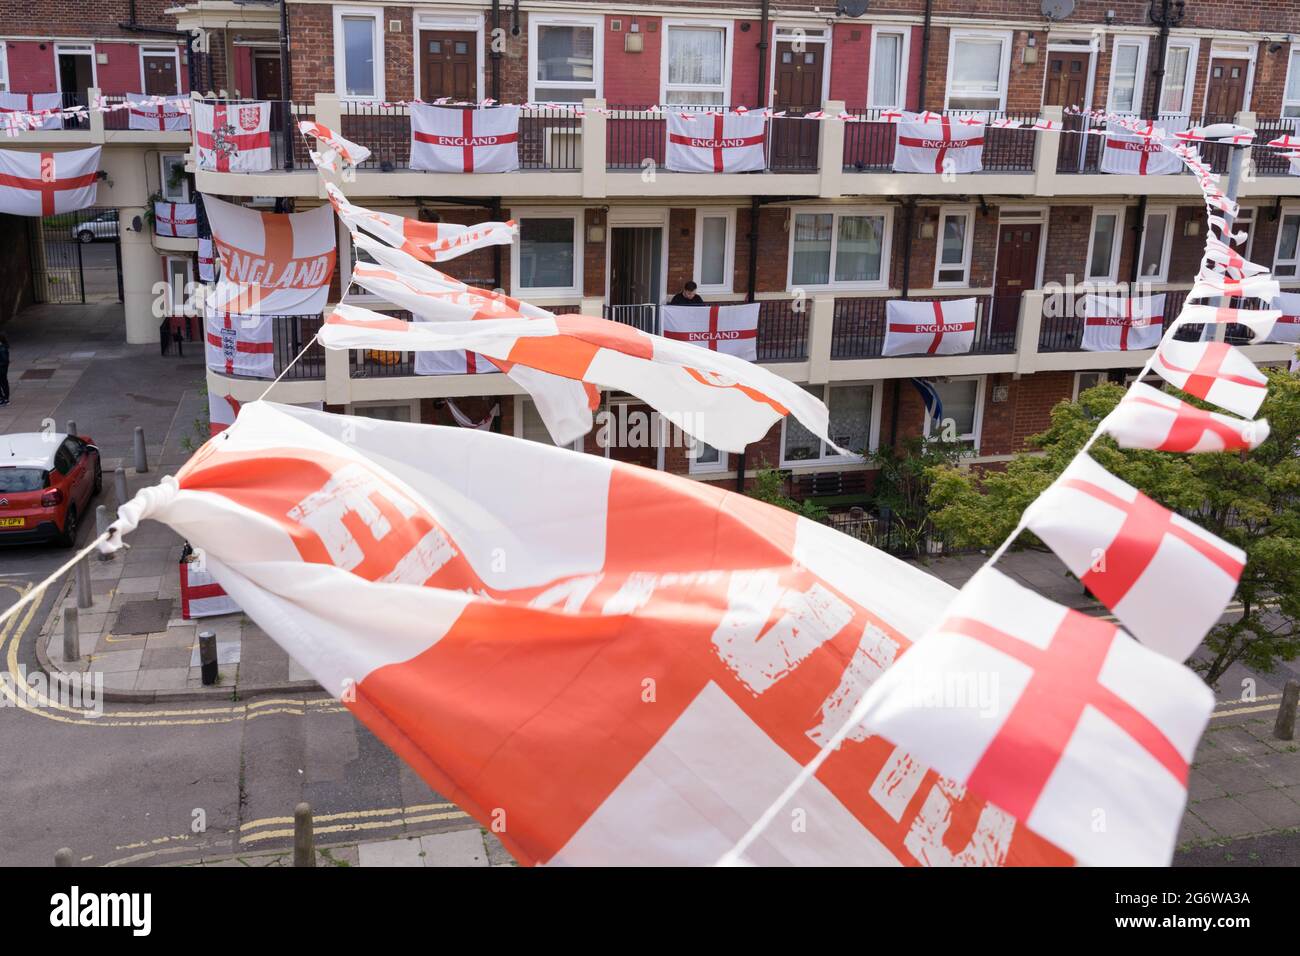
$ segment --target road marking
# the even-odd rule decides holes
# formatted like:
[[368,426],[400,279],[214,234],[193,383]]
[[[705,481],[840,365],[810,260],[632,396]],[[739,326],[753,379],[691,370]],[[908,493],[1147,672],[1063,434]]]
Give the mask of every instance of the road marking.
[[1248,707],[1224,711],[1217,711],[1211,714],[1211,719],[1230,716],[1258,713],[1278,710],[1277,706],[1272,704],[1266,704],[1260,706]]
[[1259,701],[1278,700],[1282,697],[1281,693],[1274,693],[1276,694],[1259,695],[1250,700],[1242,699],[1227,699],[1216,702],[1216,708],[1220,707],[1229,706],[1235,707],[1244,704],[1251,704]]
[[[314,815],[313,823],[327,822],[336,820],[399,814],[420,813],[430,810],[443,810],[456,807],[453,803],[443,803],[416,805],[409,807],[399,807],[338,812],[329,814]],[[291,816],[265,818],[247,822],[240,826],[241,834],[250,829],[274,825],[292,824],[295,819]]]
[[[345,832],[358,832],[397,826],[456,819],[469,818],[468,814],[463,809],[410,817],[405,817],[392,821],[384,821],[354,822],[322,827],[313,827],[313,831],[316,835]],[[278,838],[291,838],[294,834],[293,828],[264,832],[241,838],[241,845]]]

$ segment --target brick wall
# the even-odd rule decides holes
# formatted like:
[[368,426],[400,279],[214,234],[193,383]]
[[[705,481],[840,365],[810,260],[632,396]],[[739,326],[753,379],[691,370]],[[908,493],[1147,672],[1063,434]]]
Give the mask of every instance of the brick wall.
[[[625,39],[629,34],[630,18],[624,15],[605,17],[604,55],[605,65],[603,92],[609,106],[629,106],[652,105],[657,102],[659,97],[663,34],[661,17],[637,17],[644,51],[638,53],[629,53],[624,51]],[[621,20],[621,29],[616,32],[610,28],[614,20]]]

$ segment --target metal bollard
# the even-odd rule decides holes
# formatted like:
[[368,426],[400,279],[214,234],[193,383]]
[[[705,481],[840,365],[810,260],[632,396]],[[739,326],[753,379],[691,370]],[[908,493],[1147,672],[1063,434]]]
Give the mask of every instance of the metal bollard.
[[117,467],[114,473],[114,487],[117,503],[119,507],[127,501],[129,496],[125,470],[121,467]]
[[316,863],[314,852],[314,845],[312,810],[310,804],[303,802],[294,807],[294,867],[314,867]]
[[134,446],[135,468],[136,472],[142,474],[148,472],[148,466],[145,443],[144,430],[140,425],[134,428]]
[[77,593],[77,607],[83,609],[92,607],[93,601],[90,572],[89,556],[85,556],[76,564],[75,574]]
[[216,635],[211,630],[198,633],[202,685],[209,686],[215,684],[218,676],[218,661]]
[[79,613],[76,607],[65,608],[63,615],[63,655],[65,663],[72,663],[78,661],[80,657],[79,640]]
[[[98,505],[95,512],[96,524],[96,536],[104,534],[112,523],[112,519],[109,517],[106,506],[102,505]],[[101,553],[99,555],[99,560],[106,561],[111,559],[115,556],[111,553]]]
[[1284,688],[1281,701],[1277,715],[1273,734],[1276,739],[1283,740],[1290,740],[1294,739],[1297,710],[1297,703],[1300,698],[1300,683],[1295,680],[1288,680]]
[[75,420],[68,420],[66,423],[66,433],[69,435],[77,435],[77,428]]
[[74,865],[73,856],[71,849],[64,847],[56,851],[55,856],[55,867],[71,867]]

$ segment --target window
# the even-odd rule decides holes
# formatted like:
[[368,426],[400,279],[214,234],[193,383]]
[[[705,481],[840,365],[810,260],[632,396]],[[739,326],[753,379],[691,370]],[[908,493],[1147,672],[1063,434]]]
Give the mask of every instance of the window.
[[1300,117],[1300,45],[1293,45],[1290,50],[1287,77],[1283,97],[1282,117]]
[[730,74],[730,24],[691,22],[665,25],[666,35],[664,45],[662,74],[665,80],[661,101],[669,104],[710,106],[727,105]]
[[1192,82],[1199,41],[1191,38],[1191,40],[1170,40],[1167,47],[1165,71],[1161,94],[1160,113],[1190,114],[1191,104]]
[[1135,113],[1141,111],[1142,89],[1142,78],[1146,48],[1145,39],[1117,38],[1113,46],[1108,107],[1114,113]]
[[783,425],[781,466],[786,467],[828,463],[860,462],[864,453],[875,449],[878,436],[878,423],[874,384],[869,384],[826,386],[802,386],[811,394],[827,402],[829,413],[828,433],[836,445],[852,453],[846,456],[839,454],[792,416],[786,416]]
[[872,47],[868,83],[868,107],[901,107],[906,99],[905,81],[906,75],[906,34],[901,31],[874,30],[872,36]]
[[191,282],[191,260],[187,257],[180,257],[166,256],[164,260],[166,281],[168,286],[171,311],[171,315],[184,315],[187,303],[187,288]]
[[[729,457],[727,453],[722,452],[708,444],[691,438],[691,445],[688,449],[688,472],[693,475],[718,473],[727,471]],[[693,458],[690,452],[694,452]]]
[[734,265],[734,210],[717,210],[702,208],[697,211],[694,279],[701,293],[731,293],[733,289]]
[[1109,381],[1109,373],[1105,371],[1081,371],[1075,373],[1074,382],[1074,389],[1072,400],[1077,401],[1080,395],[1087,390]]
[[936,265],[934,286],[963,286],[968,285],[974,221],[973,209],[960,208],[956,209],[943,208],[940,212],[939,228],[937,238]]
[[1240,206],[1232,228],[1232,232],[1246,232],[1246,242],[1233,246],[1245,259],[1250,260],[1253,247],[1253,234],[1255,207]]
[[1295,277],[1300,274],[1297,263],[1300,258],[1300,211],[1285,211],[1280,220],[1277,244],[1272,273],[1278,277]]
[[8,78],[7,53],[7,44],[0,43],[0,92],[7,92],[10,88]]
[[796,211],[792,214],[789,288],[830,287],[884,288],[887,284],[886,265],[889,261],[892,212],[886,209],[861,211]]
[[1139,275],[1142,280],[1153,282],[1167,282],[1174,221],[1174,210],[1170,209],[1148,210],[1143,230],[1141,250],[1139,262]]
[[177,203],[186,203],[190,201],[188,178],[185,173],[185,154],[161,154],[160,159],[160,172],[161,192],[165,201]]
[[[978,451],[981,431],[984,382],[984,376],[951,377],[945,381],[932,381],[942,404],[942,426],[935,438],[941,437],[965,443],[974,451]],[[926,414],[924,428],[925,437],[931,437],[934,424],[930,417]]]
[[1011,34],[951,31],[947,95],[947,109],[1000,110],[1004,108],[1011,41]]
[[384,99],[383,84],[384,80],[382,12],[356,8],[336,8],[334,10],[334,29],[335,47],[334,54],[336,95],[350,99]]
[[348,411],[354,416],[390,422],[415,422],[419,421],[417,408],[413,402],[393,403],[353,404]]
[[553,17],[535,14],[529,18],[530,100],[537,102],[579,102],[586,98],[601,97],[601,81],[603,74],[602,51],[603,35],[600,18],[582,17]]
[[1091,281],[1113,282],[1117,280],[1118,261],[1124,211],[1120,209],[1110,209],[1096,208],[1094,212],[1087,261],[1087,279]]
[[581,233],[580,214],[571,212],[557,213],[539,212],[513,216],[519,223],[519,239],[512,247],[512,283],[515,294],[540,293],[546,295],[582,295],[582,260],[579,240]]

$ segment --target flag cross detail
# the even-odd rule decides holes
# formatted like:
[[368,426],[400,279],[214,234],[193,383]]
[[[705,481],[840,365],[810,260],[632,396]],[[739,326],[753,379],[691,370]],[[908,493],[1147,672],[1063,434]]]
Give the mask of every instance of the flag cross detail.
[[725,114],[719,113],[713,117],[713,137],[700,138],[674,133],[670,135],[670,141],[675,144],[693,148],[708,148],[712,150],[713,172],[720,173],[725,171],[725,150],[750,147],[763,144],[766,136],[762,133],[746,137],[726,137],[724,133]]
[[960,149],[975,146],[982,146],[984,141],[983,137],[954,138],[949,117],[943,116],[941,123],[942,132],[940,138],[900,136],[898,140],[899,145],[927,149],[937,149],[934,172],[942,174],[945,157],[950,149]]
[[697,344],[703,342],[707,343],[707,349],[718,351],[718,341],[757,338],[757,329],[720,330],[720,304],[708,305],[709,319],[707,331],[679,331],[665,330],[664,334],[665,338],[688,341]]
[[229,122],[229,106],[220,102],[213,107],[213,128],[211,132],[196,129],[194,135],[196,143],[200,148],[212,151],[216,162],[216,171],[226,172],[230,171],[230,160],[235,153],[245,150],[270,148],[270,136],[269,131],[238,133],[235,126]]
[[55,214],[55,197],[57,191],[88,188],[98,181],[98,172],[85,173],[79,176],[61,178],[57,176],[55,154],[43,151],[40,155],[40,177],[36,178],[0,173],[0,185],[28,191],[39,192],[41,199],[42,215],[46,216]]
[[889,328],[893,332],[913,334],[934,333],[926,354],[936,354],[945,334],[973,331],[975,327],[975,321],[965,321],[949,322],[945,319],[942,300],[935,300],[932,304],[935,315],[934,324],[916,324],[890,323]]
[[1148,316],[1133,316],[1133,299],[1125,299],[1125,315],[1121,317],[1109,316],[1087,316],[1086,324],[1092,326],[1119,326],[1121,330],[1120,337],[1120,350],[1129,350],[1129,334],[1132,328],[1146,328],[1152,325],[1163,322],[1163,314]]
[[463,172],[470,173],[475,172],[475,148],[498,146],[516,142],[518,138],[517,132],[505,133],[495,133],[476,136],[474,130],[475,110],[468,109],[463,111],[462,130],[460,136],[449,136],[445,134],[414,131],[413,136],[418,141],[441,147],[461,147],[463,152]]

